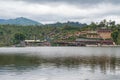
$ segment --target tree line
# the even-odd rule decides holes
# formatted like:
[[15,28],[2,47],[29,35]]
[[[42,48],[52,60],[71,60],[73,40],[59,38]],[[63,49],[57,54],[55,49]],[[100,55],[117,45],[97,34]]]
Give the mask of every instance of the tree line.
[[[61,38],[66,36],[68,34],[72,34],[77,31],[92,30],[96,30],[102,28],[111,29],[112,31],[112,35],[111,35],[113,40],[116,44],[120,45],[120,24],[116,24],[116,22],[111,20],[107,21],[108,20],[103,20],[100,22],[90,22],[92,23],[83,27],[76,27],[68,25],[56,27],[54,25],[50,26],[49,25],[35,26],[28,26],[12,25],[7,24],[5,25],[0,25],[0,46],[9,46],[17,44],[21,41],[25,40],[25,39],[29,40],[38,39],[42,41],[43,40],[47,39],[51,41],[51,42],[56,40],[60,40]],[[68,38],[74,40],[72,39],[78,38],[73,36],[73,38]]]

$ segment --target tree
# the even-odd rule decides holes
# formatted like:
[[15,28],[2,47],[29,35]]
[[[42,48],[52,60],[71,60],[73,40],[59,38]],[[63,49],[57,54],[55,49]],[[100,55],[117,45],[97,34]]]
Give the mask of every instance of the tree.
[[21,33],[17,33],[14,35],[15,43],[19,43],[24,40],[25,40],[25,35]]
[[120,33],[118,33],[117,42],[118,45],[120,45]]
[[98,27],[103,27],[108,28],[109,22],[108,23],[106,19],[105,19],[99,23]]
[[115,26],[115,21],[111,21],[110,23],[109,21],[110,26]]
[[95,22],[91,22],[90,27],[94,30],[96,30],[97,26],[98,26]]
[[111,35],[113,39],[113,40],[116,44],[118,40],[118,33],[119,35],[118,31],[116,31],[111,34]]

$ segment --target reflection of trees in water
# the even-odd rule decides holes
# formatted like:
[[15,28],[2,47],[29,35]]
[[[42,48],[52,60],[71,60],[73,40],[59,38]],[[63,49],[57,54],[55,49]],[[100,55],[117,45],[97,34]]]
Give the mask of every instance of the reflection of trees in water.
[[118,67],[119,69],[120,65],[120,58],[116,58],[115,56],[109,57],[111,56],[102,55],[104,56],[83,56],[79,57],[81,56],[77,57],[67,57],[51,58],[42,58],[37,56],[33,56],[17,55],[11,55],[5,54],[7,55],[0,55],[0,66],[10,65],[14,65],[12,66],[15,67],[18,69],[22,67],[23,68],[22,66],[24,66],[24,68],[35,67],[37,67],[41,65],[41,64],[48,63],[52,63],[56,66],[58,67],[63,66],[70,67],[68,68],[73,67],[81,67],[79,66],[91,67],[91,68],[93,71],[97,69],[95,68],[100,68],[103,73],[104,71],[104,73],[108,70],[112,71],[116,71],[116,67]]

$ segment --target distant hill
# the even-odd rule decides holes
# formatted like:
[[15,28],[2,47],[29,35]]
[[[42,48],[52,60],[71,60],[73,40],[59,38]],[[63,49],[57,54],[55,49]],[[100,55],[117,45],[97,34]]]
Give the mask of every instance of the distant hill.
[[68,25],[66,26],[79,27],[83,27],[88,25],[84,23],[83,24],[78,22],[71,22],[69,21],[65,23],[56,22],[58,23],[51,24],[47,24],[48,26],[61,27],[65,26]]
[[36,21],[22,17],[18,17],[20,18],[13,19],[3,20],[5,19],[0,19],[0,24],[6,24],[19,25],[26,25],[24,26],[29,25],[42,25],[42,24]]

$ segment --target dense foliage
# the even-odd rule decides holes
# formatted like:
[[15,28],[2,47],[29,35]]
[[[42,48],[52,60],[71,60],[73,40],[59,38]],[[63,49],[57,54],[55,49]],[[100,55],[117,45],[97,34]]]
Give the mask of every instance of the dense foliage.
[[14,36],[14,42],[15,44],[19,44],[20,42],[25,40],[25,35],[21,33],[16,33]]
[[30,40],[37,39],[42,40],[40,41],[46,40],[50,41],[52,43],[54,41],[62,41],[60,40],[69,41],[73,41],[77,38],[81,36],[77,36],[77,37],[73,35],[76,32],[87,30],[96,30],[101,28],[105,28],[113,30],[112,31],[112,35],[111,35],[113,39],[116,44],[120,44],[120,26],[119,24],[115,24],[115,21],[111,21],[111,20],[107,22],[108,21],[104,20],[99,23],[92,22],[90,25],[87,25],[83,27],[76,27],[68,25],[62,26],[57,27],[53,25],[52,26],[50,25],[34,26],[28,26],[12,25],[0,25],[0,46],[10,46],[15,44],[25,39]]
[[12,25],[0,25],[0,46],[10,46],[15,44],[21,41],[22,40],[26,39],[29,40],[33,40],[38,39],[42,41],[46,39],[50,41],[57,40],[59,40],[67,35],[67,34],[72,33],[78,30],[80,30],[80,28],[76,27],[77,28],[67,26],[63,27],[59,27],[43,26],[28,26]]

